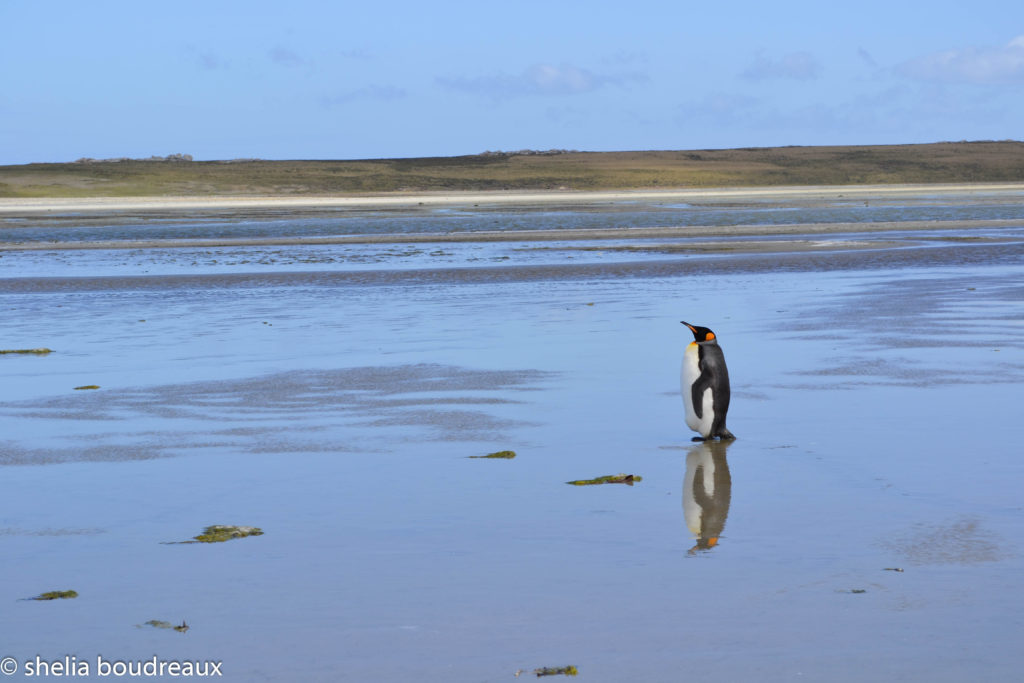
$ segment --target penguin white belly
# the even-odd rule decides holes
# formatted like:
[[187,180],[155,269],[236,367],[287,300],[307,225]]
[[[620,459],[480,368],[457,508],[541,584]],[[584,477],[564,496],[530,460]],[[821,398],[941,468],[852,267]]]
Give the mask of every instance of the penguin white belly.
[[700,378],[698,347],[696,343],[690,343],[685,349],[681,373],[681,392],[686,411],[686,423],[688,427],[706,437],[710,435],[711,428],[714,417],[713,412],[713,394],[710,387],[705,390],[701,398],[701,417],[697,418],[697,413],[692,401],[692,385]]

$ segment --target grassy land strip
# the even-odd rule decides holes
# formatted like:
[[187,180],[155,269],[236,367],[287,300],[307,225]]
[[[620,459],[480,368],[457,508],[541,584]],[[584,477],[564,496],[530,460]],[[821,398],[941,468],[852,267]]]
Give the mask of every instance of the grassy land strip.
[[623,152],[571,152],[552,154],[493,153],[456,157],[338,161],[118,161],[0,166],[0,197],[17,198],[58,197],[226,196],[264,195],[279,196],[314,196],[389,192],[521,190],[599,190],[664,188],[763,187],[786,185],[828,185],[1007,182],[1024,180],[1024,143],[1009,141],[842,147],[795,147],[722,150]]

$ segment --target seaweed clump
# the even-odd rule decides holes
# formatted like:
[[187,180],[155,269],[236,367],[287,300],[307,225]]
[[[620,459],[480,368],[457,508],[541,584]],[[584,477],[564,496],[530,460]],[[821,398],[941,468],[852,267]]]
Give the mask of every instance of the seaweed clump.
[[74,390],[95,390],[100,389],[100,385],[85,385],[81,386],[74,387]]
[[161,620],[150,620],[139,626],[150,626],[154,628],[168,629],[183,633],[188,631],[190,628],[184,620],[180,625],[174,625],[169,622]]
[[578,486],[617,483],[625,484],[632,486],[634,482],[642,481],[642,477],[637,475],[620,473],[615,475],[608,475],[591,479],[570,481],[565,483],[572,485]]
[[[578,675],[578,670],[576,666],[569,665],[571,666],[557,667],[545,667],[534,669],[531,673],[535,674],[538,677],[558,675],[573,676]],[[520,670],[515,673],[516,678],[525,671]]]
[[189,542],[212,543],[223,542],[237,538],[263,535],[264,532],[258,527],[226,525],[212,525],[205,528],[201,534],[194,537],[194,541]]
[[36,355],[46,355],[53,352],[50,348],[36,348],[34,349],[14,349],[0,350],[0,355],[9,354]]
[[63,590],[61,591],[53,591],[45,592],[31,599],[39,601],[45,601],[59,599],[70,599],[78,597],[78,593],[73,590]]
[[515,451],[509,450],[504,450],[502,451],[495,452],[485,455],[474,455],[468,456],[469,458],[482,459],[512,459],[516,457]]

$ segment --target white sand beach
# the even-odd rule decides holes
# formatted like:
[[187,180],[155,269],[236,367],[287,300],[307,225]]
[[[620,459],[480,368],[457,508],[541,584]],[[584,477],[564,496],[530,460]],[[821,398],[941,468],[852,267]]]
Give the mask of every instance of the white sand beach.
[[48,198],[0,198],[0,216],[44,212],[169,211],[190,210],[329,209],[489,204],[499,205],[586,204],[631,201],[684,202],[714,199],[742,201],[781,198],[810,201],[833,199],[837,197],[891,197],[924,194],[949,195],[1021,193],[1024,189],[1024,183],[980,183],[976,184],[889,185],[738,188],[692,188],[682,189],[590,192],[586,191],[446,193],[434,192],[339,196],[239,196]]

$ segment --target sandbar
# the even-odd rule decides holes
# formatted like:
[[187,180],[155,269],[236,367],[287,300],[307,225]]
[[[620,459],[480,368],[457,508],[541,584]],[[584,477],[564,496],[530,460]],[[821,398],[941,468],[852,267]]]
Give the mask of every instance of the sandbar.
[[53,212],[97,212],[130,211],[163,212],[205,210],[326,209],[387,208],[476,204],[505,205],[568,205],[635,201],[682,202],[706,200],[770,200],[774,198],[809,201],[868,196],[891,197],[926,194],[935,195],[1024,193],[1024,183],[962,183],[953,184],[862,185],[698,188],[622,191],[476,192],[440,193],[436,192],[333,196],[214,196],[59,198],[0,198],[0,216],[20,215]]

